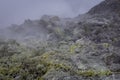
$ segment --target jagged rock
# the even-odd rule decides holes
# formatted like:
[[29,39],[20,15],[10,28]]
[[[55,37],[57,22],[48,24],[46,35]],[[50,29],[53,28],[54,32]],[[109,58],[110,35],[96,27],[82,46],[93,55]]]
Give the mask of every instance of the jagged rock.
[[110,69],[111,70],[115,72],[119,72],[120,70],[120,55],[115,53],[113,53],[111,54],[106,56],[104,59],[105,62]]
[[[0,64],[0,69],[1,76],[6,75],[6,71],[9,75],[8,76],[12,77],[19,78],[23,76],[27,79],[39,79],[41,80],[42,78],[46,80],[112,80],[119,79],[118,74],[110,75],[116,72],[120,72],[120,17],[120,0],[106,0],[94,7],[87,13],[83,15],[77,16],[78,17],[72,19],[70,18],[62,18],[55,16],[49,16],[45,15],[39,20],[25,20],[24,24],[18,25],[13,25],[10,27],[6,29],[0,30],[0,36],[5,37],[8,39],[15,39],[23,45],[26,50],[21,51],[19,55],[18,53],[8,55],[8,51],[14,51],[18,52],[18,45],[13,42],[9,44],[7,44],[7,48],[0,43],[0,57],[5,57],[0,59],[2,66]],[[8,73],[6,68],[9,68],[11,72],[11,74]],[[16,69],[11,69],[8,65],[13,66],[11,67]],[[2,50],[3,49],[5,54],[3,54]],[[21,65],[17,67],[16,67],[17,64]],[[3,62],[8,61],[7,64]],[[34,74],[31,76],[30,72]],[[16,74],[13,74],[15,70]],[[113,73],[109,72],[113,70]],[[23,71],[24,73],[25,74],[21,74]],[[18,72],[22,71],[21,73]],[[25,73],[26,70],[27,73]],[[16,68],[18,69],[17,71]]]
[[98,5],[94,7],[87,13],[95,15],[93,14],[104,14],[102,15],[107,14],[105,15],[109,14],[107,15],[112,14],[118,14],[119,16],[120,10],[119,6],[120,8],[120,0],[106,0],[104,1]]

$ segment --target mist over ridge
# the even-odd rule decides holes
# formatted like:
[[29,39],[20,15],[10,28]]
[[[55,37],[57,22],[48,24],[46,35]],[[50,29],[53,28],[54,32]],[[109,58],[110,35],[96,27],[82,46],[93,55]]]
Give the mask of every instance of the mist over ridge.
[[30,0],[0,0],[0,13],[1,11],[0,18],[0,27],[5,26],[3,27],[8,26],[10,26],[12,24],[19,24],[23,23],[25,19],[32,19],[32,20],[36,19],[40,19],[41,16],[45,14],[48,15],[56,15],[62,17],[74,17],[78,15],[86,12],[91,8],[96,5],[100,2],[104,0],[90,0],[92,1],[86,0],[34,0],[36,1]]

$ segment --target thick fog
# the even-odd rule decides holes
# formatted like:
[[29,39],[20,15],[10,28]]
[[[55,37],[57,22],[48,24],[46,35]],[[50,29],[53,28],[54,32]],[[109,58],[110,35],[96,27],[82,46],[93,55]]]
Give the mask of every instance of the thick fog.
[[102,1],[104,0],[0,0],[0,27],[10,26],[8,25],[13,24],[19,24],[23,22],[24,20],[29,18],[30,19],[38,19],[43,15],[45,14],[50,15],[56,15],[62,17],[74,17],[78,15],[78,14],[82,14],[88,11],[88,10]]

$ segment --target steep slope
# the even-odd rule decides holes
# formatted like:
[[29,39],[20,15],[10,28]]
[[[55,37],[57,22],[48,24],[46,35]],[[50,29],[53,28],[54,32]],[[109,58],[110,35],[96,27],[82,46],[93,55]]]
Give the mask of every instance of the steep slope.
[[[4,30],[2,30],[5,38],[5,36],[9,39],[13,39],[17,40],[20,44],[18,48],[22,46],[23,48],[19,50],[25,49],[18,54],[14,54],[14,53],[9,56],[4,55],[4,57],[0,59],[0,61],[2,65],[0,68],[2,71],[0,72],[2,77],[0,79],[6,79],[10,76],[10,79],[20,79],[24,80],[28,79],[29,80],[34,79],[39,80],[43,79],[44,80],[116,80],[114,79],[119,80],[120,79],[119,74],[120,76],[120,22],[120,15],[119,17],[120,11],[120,0],[106,0],[94,7],[87,13],[83,15],[77,16],[78,17],[72,19],[68,18],[60,18],[56,16],[44,16],[39,20],[32,21],[30,20],[26,20],[23,24],[19,25],[13,25],[10,27]],[[1,50],[1,52],[5,50],[3,44],[1,46],[0,44]],[[8,50],[7,48],[7,53],[9,53],[9,49]],[[8,63],[3,62],[8,60]],[[20,65],[17,66],[16,68],[16,63]],[[6,73],[7,71],[11,72],[7,74]],[[8,76],[4,78],[5,74],[6,75]],[[12,66],[10,67],[7,66]],[[23,74],[20,73],[25,73]]]
[[119,16],[120,12],[120,7],[119,9],[120,5],[120,0],[105,0],[105,1],[94,7],[87,13],[92,14],[108,14],[108,15],[113,13],[114,14],[118,14]]
[[[75,19],[77,20],[79,25],[78,25],[80,29],[83,29],[83,35],[90,39],[91,40],[97,42],[105,42],[112,43],[113,41],[113,44],[117,44],[119,45],[119,41],[120,34],[119,36],[120,29],[119,25],[120,26],[119,20],[120,22],[120,15],[119,17],[120,11],[119,13],[120,9],[120,1],[118,0],[106,0],[104,1],[98,5],[94,7],[87,13],[81,16],[79,16]],[[118,38],[115,40],[118,40],[117,42],[118,43],[114,42],[115,38]]]
[[[69,26],[73,26],[74,25],[74,21],[73,23],[70,18],[60,18],[56,16],[51,16],[46,15],[42,16],[40,20],[25,20],[25,22],[23,24],[19,25],[14,25],[14,24],[7,28],[0,30],[1,34],[0,35],[2,38],[9,39],[14,39],[27,45],[30,45],[34,47],[35,47],[36,44],[36,47],[38,43],[44,41],[49,41],[53,42],[54,40],[54,43],[58,41],[65,40],[65,37],[69,36],[70,38],[71,34],[69,32]],[[33,45],[34,43],[34,46]]]

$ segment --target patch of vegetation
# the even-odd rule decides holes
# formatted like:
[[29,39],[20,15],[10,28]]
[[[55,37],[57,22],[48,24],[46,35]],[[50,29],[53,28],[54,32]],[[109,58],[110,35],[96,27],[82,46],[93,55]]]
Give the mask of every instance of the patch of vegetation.
[[108,76],[112,74],[112,72],[108,70],[102,71],[91,70],[87,70],[83,71],[81,70],[79,70],[78,69],[77,74],[80,75],[88,77],[101,76]]
[[[49,51],[45,51],[47,50],[43,48],[33,49],[32,49],[25,47],[25,46],[21,48],[21,46],[17,46],[17,49],[21,49],[19,54],[17,53],[14,54],[9,56],[1,56],[0,61],[0,80],[15,80],[13,79],[22,80],[44,80],[43,76],[48,73],[51,69],[53,69],[57,71],[61,70],[62,71],[66,72],[71,75],[75,75],[88,77],[92,77],[97,75],[98,76],[107,76],[112,74],[112,72],[108,70],[109,71],[104,71],[88,70],[79,70],[76,68],[74,66],[71,61],[70,56],[73,54],[60,53],[64,51],[59,51],[59,47],[57,45],[58,49],[58,52],[57,50],[55,51],[51,49]],[[69,45],[70,51],[71,53],[75,53],[75,49],[77,48],[81,48],[80,44],[74,44],[70,46]],[[5,53],[9,54],[7,53],[8,50],[7,48]],[[10,49],[13,51],[14,51],[14,49]],[[12,45],[13,47],[13,42]],[[66,42],[65,44],[67,44]],[[60,44],[59,46],[61,46]]]

